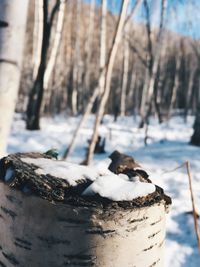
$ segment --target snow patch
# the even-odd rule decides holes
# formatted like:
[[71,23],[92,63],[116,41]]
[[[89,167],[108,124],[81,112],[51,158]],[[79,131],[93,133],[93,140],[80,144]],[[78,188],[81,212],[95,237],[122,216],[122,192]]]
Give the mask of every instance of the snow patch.
[[22,162],[23,161],[27,163],[36,165],[39,168],[34,171],[39,175],[44,174],[42,175],[50,174],[50,175],[64,179],[72,186],[76,186],[79,180],[84,180],[88,179],[94,182],[83,192],[83,195],[93,195],[98,193],[100,196],[108,198],[114,201],[130,201],[136,198],[140,197],[145,196],[155,191],[155,185],[148,183],[143,183],[138,180],[138,178],[135,178],[134,181],[130,181],[127,175],[123,174],[117,175],[113,173],[107,169],[98,167],[98,168],[93,167],[83,166],[72,163],[50,159],[40,158],[22,158]]
[[[62,161],[58,161],[53,159],[39,158],[22,158],[22,161],[29,164],[33,164],[37,166],[39,168],[34,171],[38,174],[41,175],[51,174],[50,175],[61,178],[67,181],[71,186],[75,186],[76,185],[78,181],[83,180],[89,179],[89,180],[93,181],[99,176],[105,174],[105,170],[104,169],[102,174],[98,168],[97,170],[93,167],[88,167],[72,163]],[[111,173],[109,172],[111,171],[107,170],[107,174]]]
[[83,195],[92,195],[97,194],[97,193],[103,197],[105,197],[114,201],[130,201],[139,197],[142,197],[154,192],[155,190],[155,185],[154,185],[150,183],[143,183],[139,181],[133,182],[127,180],[125,176],[127,175],[119,175],[111,174],[113,175],[108,175],[100,177],[98,177],[88,188],[87,187],[83,193]]

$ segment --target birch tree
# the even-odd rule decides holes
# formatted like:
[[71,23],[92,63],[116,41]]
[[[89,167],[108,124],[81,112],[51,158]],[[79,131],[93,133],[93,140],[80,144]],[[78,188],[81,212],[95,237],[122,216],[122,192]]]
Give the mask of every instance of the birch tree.
[[154,98],[154,88],[156,80],[157,73],[159,65],[160,54],[162,45],[163,37],[163,33],[164,21],[166,10],[167,4],[167,0],[162,0],[161,7],[161,14],[160,25],[157,37],[154,56],[151,70],[150,77],[148,84],[147,91],[147,100],[148,102],[146,104],[147,108],[145,112],[144,120],[145,121],[141,122],[141,125],[145,123],[146,125],[149,116],[152,109],[153,102]]
[[[44,75],[46,67],[47,61],[47,55],[49,47],[51,31],[55,15],[56,14],[60,4],[60,1],[58,0],[56,2],[52,9],[51,13],[49,15],[48,6],[48,0],[41,0],[39,7],[40,8],[39,12],[42,12],[42,20],[39,25],[40,29],[37,29],[42,32],[38,36],[39,39],[42,35],[42,44],[39,43],[38,52],[38,57],[39,63],[38,68],[36,71],[36,78],[34,81],[29,97],[26,114],[27,114],[26,127],[29,130],[36,130],[40,129],[40,111],[43,97],[44,85]],[[39,53],[39,48],[41,48],[41,53]]]
[[76,129],[69,146],[68,147],[64,153],[63,158],[63,159],[67,159],[72,152],[74,148],[76,140],[78,136],[80,130],[84,124],[87,118],[91,111],[95,101],[98,96],[102,93],[104,88],[105,75],[105,71],[106,51],[106,22],[107,4],[107,0],[102,0],[102,4],[101,11],[102,11],[101,18],[101,23],[100,44],[100,74],[98,84],[93,91],[92,95],[89,100],[84,113]]
[[[181,57],[180,52],[177,52],[177,55],[175,61],[175,70],[174,83],[172,89],[171,97],[170,102],[170,106],[169,104],[167,119],[169,120],[171,116],[172,110],[175,104],[177,96],[177,93],[179,85],[179,75],[181,64]],[[178,48],[179,50],[179,47]]]
[[126,35],[128,35],[129,31],[129,24],[128,22],[125,26],[124,35],[125,35],[124,42],[124,52],[123,69],[123,73],[122,84],[121,93],[120,110],[120,114],[121,116],[125,116],[125,115],[126,107],[125,109],[126,101],[126,93],[128,80],[129,64],[129,47],[128,38],[127,40]]
[[35,80],[37,76],[38,71],[41,57],[42,48],[43,30],[43,0],[35,0],[34,5],[34,21],[33,40],[33,60],[32,58],[33,64],[33,80]]
[[77,0],[76,7],[76,33],[74,58],[72,74],[72,80],[73,78],[72,85],[72,94],[71,98],[72,114],[75,115],[76,115],[78,110],[77,109],[78,102],[77,101],[79,89],[80,83],[79,85],[80,69],[80,28],[80,24],[81,6],[81,0]]
[[0,156],[4,155],[6,148],[7,140],[9,133],[14,111],[17,98],[18,90],[19,86],[22,63],[24,40],[25,35],[27,14],[28,8],[28,0],[21,1],[15,0],[11,1],[5,0],[0,0],[0,16],[1,20],[0,31],[0,115]]
[[[107,4],[107,0],[102,0],[102,9],[101,26],[100,44],[100,71],[101,71],[105,68],[106,60],[106,22]],[[102,94],[104,89],[105,83],[105,72],[103,76],[102,74],[100,77],[99,84],[99,94]]]
[[85,45],[85,52],[86,56],[85,65],[85,73],[83,81],[84,90],[83,93],[83,105],[85,108],[85,103],[87,96],[89,92],[90,86],[91,67],[92,49],[92,43],[94,34],[94,30],[95,8],[95,0],[91,0],[90,4],[89,21],[88,26],[87,37]]
[[[119,18],[114,37],[113,42],[108,58],[106,70],[104,91],[101,98],[97,112],[94,126],[92,138],[90,143],[86,161],[87,165],[91,162],[93,155],[95,147],[96,142],[98,137],[98,129],[104,113],[105,107],[106,104],[109,96],[110,90],[111,80],[112,76],[112,72],[115,60],[116,55],[121,38],[122,33],[125,21],[127,9],[128,8],[129,0],[123,0],[121,7]],[[139,5],[141,1],[138,0],[135,5],[135,10]]]
[[66,0],[60,0],[60,3],[58,12],[58,16],[57,21],[56,30],[53,43],[51,50],[50,56],[48,61],[47,64],[44,75],[44,92],[43,107],[44,105],[49,103],[51,94],[51,90],[48,87],[51,77],[53,70],[55,66],[56,60],[58,53],[59,48],[61,41],[62,32],[64,21],[65,10]]

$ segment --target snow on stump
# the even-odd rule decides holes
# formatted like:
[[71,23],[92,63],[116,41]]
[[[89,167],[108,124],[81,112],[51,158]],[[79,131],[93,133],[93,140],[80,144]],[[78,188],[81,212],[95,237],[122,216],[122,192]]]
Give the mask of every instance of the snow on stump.
[[138,180],[130,181],[127,175],[116,175],[107,170],[102,171],[95,168],[77,165],[52,159],[47,155],[36,153],[27,153],[25,154],[16,154],[3,158],[0,162],[0,258],[0,266],[7,267],[17,266],[24,267],[43,267],[74,266],[123,267],[139,267],[164,266],[165,219],[167,210],[170,204],[170,198],[165,195],[162,190],[151,183],[142,183]]

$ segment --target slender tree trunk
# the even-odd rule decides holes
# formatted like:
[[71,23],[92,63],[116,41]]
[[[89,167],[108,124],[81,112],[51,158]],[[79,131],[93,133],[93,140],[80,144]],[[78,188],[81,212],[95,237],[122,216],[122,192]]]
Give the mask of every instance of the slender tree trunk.
[[146,108],[147,96],[148,85],[149,79],[149,70],[146,66],[145,71],[145,75],[144,82],[142,90],[141,103],[140,108],[140,112],[141,120],[140,127],[141,129],[144,125],[144,121]]
[[95,0],[91,0],[90,5],[89,22],[87,34],[87,37],[85,45],[86,62],[85,63],[83,84],[84,88],[83,95],[83,108],[85,108],[85,102],[87,101],[87,97],[90,90],[90,86],[91,82],[90,83],[91,70],[91,66],[92,48],[92,44],[94,33],[94,21],[95,15],[94,17],[95,11]]
[[[101,21],[101,25],[100,42],[100,72],[105,68],[106,60],[106,23],[107,5],[107,0],[102,0],[102,6]],[[105,75],[101,75],[99,83],[99,95],[101,95],[103,93],[105,84]]]
[[94,90],[92,95],[89,100],[85,111],[74,133],[71,141],[68,147],[64,153],[63,158],[64,159],[66,160],[72,152],[75,146],[75,143],[79,133],[87,118],[91,111],[93,106],[96,99],[99,94],[99,86],[97,86]]
[[46,64],[47,51],[48,49],[49,43],[50,31],[48,23],[48,2],[47,0],[43,0],[43,28],[42,33],[43,31],[42,47],[40,63],[36,78],[32,89],[30,93],[29,100],[27,108],[27,121],[26,128],[29,130],[39,130],[40,128],[39,122],[40,116],[40,111],[43,95],[43,89],[44,75]]
[[185,122],[187,122],[188,110],[189,112],[191,101],[192,96],[192,92],[194,81],[195,69],[192,69],[192,67],[189,75],[189,79],[188,86],[186,94],[186,99],[185,114]]
[[[120,110],[120,114],[121,116],[125,116],[126,108],[126,93],[128,80],[129,64],[129,46],[128,39],[125,37],[124,40],[124,53],[123,70],[123,75],[122,84],[121,93]],[[125,26],[124,33],[125,36],[128,35],[129,33],[129,24],[128,22]]]
[[52,25],[54,18],[55,15],[59,7],[59,0],[57,0],[54,6],[50,15],[50,17],[48,17],[48,0],[43,0],[43,13],[42,34],[42,46],[40,62],[38,72],[37,70],[37,75],[30,93],[29,99],[27,107],[27,113],[26,128],[29,130],[39,130],[40,128],[40,111],[43,97],[44,85],[44,75],[46,66],[47,54],[49,46],[50,36]]
[[148,107],[145,113],[144,122],[146,124],[150,115],[152,108],[154,97],[154,88],[156,80],[157,73],[159,64],[160,54],[162,45],[163,37],[163,27],[166,10],[167,4],[167,0],[162,0],[161,14],[161,18],[159,30],[156,43],[154,59],[152,67],[152,71],[150,75],[150,79],[148,84],[147,95]]
[[72,114],[75,115],[77,114],[78,108],[78,101],[79,83],[80,62],[80,24],[81,6],[81,0],[77,0],[76,7],[76,37],[75,44],[74,61],[72,74],[73,80],[72,86],[73,84],[72,91],[72,104],[71,102],[72,110]]
[[44,91],[43,106],[42,110],[44,110],[45,105],[48,105],[50,100],[51,92],[51,91],[48,87],[50,79],[51,79],[52,73],[53,70],[55,65],[57,56],[58,55],[59,45],[60,47],[62,33],[65,15],[65,10],[66,0],[60,0],[60,4],[59,6],[57,22],[55,35],[53,44],[51,50],[50,56],[48,61],[47,64],[44,75]]
[[35,0],[35,8],[34,23],[33,42],[33,80],[35,81],[37,76],[41,58],[42,47],[43,33],[43,23],[44,19],[43,8],[43,0]]
[[[110,52],[107,65],[105,81],[105,87],[99,106],[96,116],[96,118],[92,137],[87,156],[86,163],[88,164],[91,162],[93,155],[95,147],[96,142],[98,137],[98,130],[101,120],[102,120],[105,108],[109,95],[110,91],[110,87],[112,75],[112,72],[116,55],[119,43],[120,42],[124,24],[126,16],[127,8],[128,8],[129,0],[124,0],[122,3],[121,10],[118,23],[115,34],[112,47],[110,51]],[[137,7],[140,3],[140,1],[137,1],[135,7]]]
[[21,1],[15,0],[11,1],[7,0],[0,0],[0,16],[1,20],[0,33],[0,115],[0,156],[4,155],[6,149],[7,141],[14,112],[15,106],[17,99],[19,85],[21,72],[23,52],[24,45],[24,41],[26,26],[27,13],[28,9],[28,0]]
[[63,158],[63,159],[67,159],[72,152],[74,148],[76,140],[78,136],[80,130],[84,124],[87,118],[91,111],[95,101],[98,96],[102,93],[104,88],[105,74],[105,68],[106,48],[106,22],[107,4],[107,0],[102,0],[102,8],[101,27],[100,46],[100,74],[98,84],[94,90],[89,100],[84,113],[76,129],[71,142],[70,143],[70,144],[64,153]]
[[170,103],[168,110],[168,112],[167,119],[169,120],[171,116],[172,112],[173,107],[174,108],[177,96],[177,93],[179,85],[179,75],[181,64],[181,57],[179,53],[178,53],[176,58],[176,62],[175,75],[174,82],[172,90],[171,98]]

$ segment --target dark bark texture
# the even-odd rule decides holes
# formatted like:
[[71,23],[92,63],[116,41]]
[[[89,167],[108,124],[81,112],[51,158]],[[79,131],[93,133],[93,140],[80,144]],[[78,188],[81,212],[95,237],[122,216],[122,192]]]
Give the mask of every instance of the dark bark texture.
[[194,126],[194,132],[191,138],[191,144],[196,146],[200,146],[200,102],[197,109],[197,110]]

